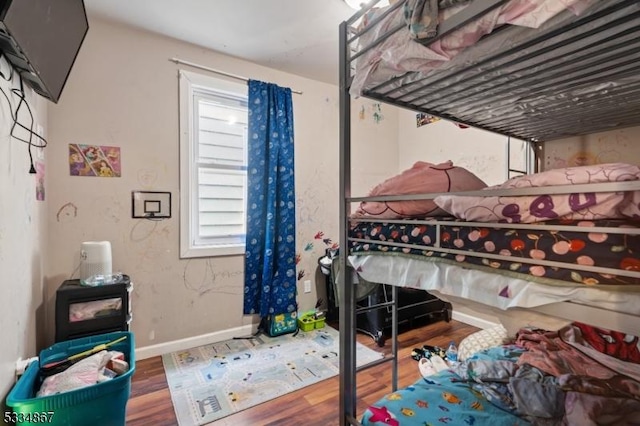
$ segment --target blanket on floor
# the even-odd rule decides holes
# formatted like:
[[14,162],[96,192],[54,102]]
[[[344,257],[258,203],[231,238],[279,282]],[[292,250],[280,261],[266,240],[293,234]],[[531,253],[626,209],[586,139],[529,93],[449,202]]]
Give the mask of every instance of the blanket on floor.
[[511,425],[521,424],[548,425],[640,425],[640,365],[624,361],[599,352],[587,345],[578,327],[573,325],[556,332],[521,329],[514,345],[506,345],[479,352],[453,368],[417,381],[414,385],[391,394],[369,408],[363,417],[363,424],[380,425],[472,424]]

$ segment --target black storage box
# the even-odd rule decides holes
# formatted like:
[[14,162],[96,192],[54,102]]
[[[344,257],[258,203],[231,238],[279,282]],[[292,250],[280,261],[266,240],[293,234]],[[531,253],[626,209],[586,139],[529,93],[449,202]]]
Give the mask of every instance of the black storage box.
[[[128,331],[131,319],[130,298],[131,284],[129,276],[123,275],[121,280],[115,283],[92,287],[80,285],[79,280],[65,280],[56,292],[55,325],[55,341],[59,342],[77,338],[117,331]],[[95,302],[99,305],[101,300],[107,308],[96,312],[88,318],[78,316],[73,312],[91,311],[82,307],[88,306],[87,302]]]
[[[451,318],[452,308],[451,304],[440,299],[423,290],[402,287],[398,287],[397,305],[399,326],[403,325],[412,326],[415,320],[432,318],[449,322]],[[385,339],[384,334],[385,330],[390,328],[392,324],[392,306],[357,313],[356,326],[358,330],[372,336],[379,346],[384,346]],[[357,302],[358,308],[366,308],[380,303],[384,303],[393,300],[392,293],[392,285],[379,284],[376,290],[362,300]]]

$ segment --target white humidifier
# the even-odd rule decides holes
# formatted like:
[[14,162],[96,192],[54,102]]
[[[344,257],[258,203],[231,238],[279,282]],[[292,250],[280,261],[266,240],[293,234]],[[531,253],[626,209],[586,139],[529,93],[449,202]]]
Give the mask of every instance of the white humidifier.
[[82,243],[80,253],[81,260],[80,267],[80,280],[83,285],[96,285],[112,275],[112,266],[111,245],[109,241],[90,241]]

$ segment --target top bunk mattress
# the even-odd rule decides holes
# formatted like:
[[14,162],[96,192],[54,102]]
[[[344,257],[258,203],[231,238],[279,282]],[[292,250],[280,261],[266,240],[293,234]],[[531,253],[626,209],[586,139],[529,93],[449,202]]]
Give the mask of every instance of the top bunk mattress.
[[[439,27],[443,22],[470,7],[474,3],[481,5],[484,0],[459,0],[432,2],[421,0],[406,0],[401,7],[374,8],[365,15],[360,30],[369,29],[358,40],[358,48],[366,51],[356,62],[356,75],[351,86],[351,93],[355,95],[386,81],[402,72],[429,72],[444,67],[469,47],[474,46],[473,57],[480,57],[508,43],[526,40],[531,34],[531,29],[539,28],[554,18],[553,23],[569,21],[594,4],[596,0],[561,0],[507,1],[477,19],[446,35],[438,37]],[[487,34],[494,36],[492,43],[477,43]],[[448,3],[446,7],[433,7],[434,3]],[[498,32],[509,26],[515,27],[504,33]],[[378,43],[388,33],[388,38]]]
[[440,220],[431,218],[423,221],[419,220],[357,221],[350,230],[350,253],[355,256],[375,254],[389,256],[405,256],[429,262],[445,263],[554,286],[606,286],[607,290],[640,291],[640,261],[637,254],[640,250],[640,222],[627,220],[604,220],[582,221],[569,220],[551,221],[535,224],[498,224],[467,222],[452,219]]
[[[438,12],[441,34],[420,40],[414,30],[422,25],[414,22],[415,9],[425,2],[420,0],[405,0],[386,8],[374,8],[367,12],[358,28],[347,30],[347,76],[353,71],[353,78],[347,85],[352,96],[364,96],[521,139],[541,141],[605,130],[615,124],[620,127],[638,125],[638,114],[623,113],[635,107],[640,76],[637,70],[640,3],[626,0],[550,0],[512,1],[474,0]],[[455,17],[472,10],[476,12],[488,8],[490,12],[469,22]],[[463,26],[447,25],[447,21],[458,21]]]

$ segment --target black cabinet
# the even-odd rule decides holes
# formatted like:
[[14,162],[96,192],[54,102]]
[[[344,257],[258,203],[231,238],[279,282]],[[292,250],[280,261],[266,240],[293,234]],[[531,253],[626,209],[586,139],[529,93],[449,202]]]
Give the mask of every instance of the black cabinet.
[[[349,268],[352,283],[358,282],[358,286],[354,288],[356,301],[356,330],[370,335],[380,346],[384,346],[385,338],[385,331],[389,331],[392,325],[392,306],[386,306],[373,309],[368,309],[379,304],[391,302],[393,298],[393,286],[385,284],[377,284],[365,281],[358,277],[354,277],[355,273],[352,268]],[[452,312],[451,304],[443,301],[424,290],[402,287],[397,287],[397,298],[398,322],[399,326],[411,326],[414,321],[422,319],[429,319],[450,321]],[[322,262],[323,258],[318,259],[322,272],[326,275],[327,309],[327,321],[338,321],[338,291],[336,280],[339,269],[337,254],[331,257],[330,268]]]
[[[423,290],[398,287],[397,305],[399,326],[411,326],[414,321],[421,319],[433,319],[450,321],[452,309],[451,304],[443,301]],[[357,330],[370,335],[380,346],[384,346],[385,333],[392,325],[392,306],[386,306],[371,310],[366,309],[377,304],[393,301],[392,291],[393,287],[389,285],[379,284],[375,291],[357,303],[357,309],[363,312],[357,312],[356,321]]]
[[106,333],[114,331],[128,331],[132,317],[130,301],[130,294],[132,286],[129,276],[123,275],[121,280],[115,283],[93,287],[80,285],[79,280],[65,280],[56,292],[55,323],[55,341],[58,342],[93,335]]

